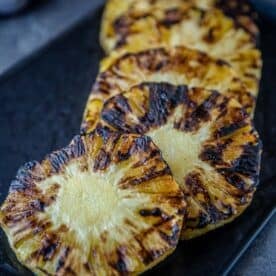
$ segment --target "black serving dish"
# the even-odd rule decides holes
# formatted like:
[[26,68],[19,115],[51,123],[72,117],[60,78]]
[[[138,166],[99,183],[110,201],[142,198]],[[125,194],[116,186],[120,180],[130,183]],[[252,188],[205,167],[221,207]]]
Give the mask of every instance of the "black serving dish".
[[[20,165],[27,161],[35,159],[40,160],[48,153],[67,144],[74,135],[78,133],[82,114],[89,91],[97,73],[99,61],[102,55],[98,39],[101,10],[96,10],[91,18],[52,45],[18,72],[11,75],[7,78],[0,80],[0,140],[0,204],[8,193],[9,184]],[[229,225],[194,240],[181,242],[174,254],[165,261],[145,275],[226,275],[275,212],[276,192],[274,181],[276,181],[276,79],[274,75],[276,71],[276,57],[275,53],[276,37],[276,29],[272,22],[261,21],[261,47],[263,52],[264,66],[262,83],[256,111],[255,122],[262,138],[264,147],[261,176],[258,190],[251,205],[242,216]],[[0,275],[29,275],[16,261],[7,245],[2,231],[0,237]]]

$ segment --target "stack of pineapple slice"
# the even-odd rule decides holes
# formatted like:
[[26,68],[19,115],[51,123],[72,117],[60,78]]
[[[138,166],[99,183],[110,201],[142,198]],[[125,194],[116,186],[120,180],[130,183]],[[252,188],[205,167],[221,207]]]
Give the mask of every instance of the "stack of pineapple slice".
[[258,182],[261,151],[261,142],[252,122],[261,72],[261,55],[256,46],[258,31],[255,21],[256,15],[244,0],[109,0],[104,11],[101,33],[101,43],[107,55],[103,61],[87,103],[81,128],[81,135],[74,138],[70,145],[49,155],[41,162],[29,162],[20,169],[0,210],[0,222],[19,261],[37,275],[118,275],[139,274],[152,267],[174,251],[180,238],[189,239],[202,235],[231,221],[241,214],[251,202]]

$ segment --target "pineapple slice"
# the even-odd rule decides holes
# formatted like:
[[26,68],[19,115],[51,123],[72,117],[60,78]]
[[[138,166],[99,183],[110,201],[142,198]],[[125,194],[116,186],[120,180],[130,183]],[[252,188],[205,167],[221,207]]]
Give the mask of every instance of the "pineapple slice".
[[182,239],[194,238],[231,221],[241,214],[251,202],[258,180],[260,164],[261,144],[258,135],[253,126],[251,118],[234,98],[224,96],[216,91],[199,88],[189,88],[185,86],[175,86],[165,83],[143,83],[132,88],[127,92],[115,96],[106,101],[102,111],[100,124],[129,133],[147,134],[160,149],[164,158],[171,169],[174,177],[183,190],[187,203],[187,210],[185,223],[182,230]]
[[[165,0],[156,0],[152,1],[146,0],[108,0],[106,4],[102,20],[100,39],[101,44],[104,50],[108,53],[115,47],[114,41],[114,37],[116,34],[114,26],[114,22],[128,13],[137,18],[156,13],[156,15],[167,16],[167,22],[172,22],[176,23],[178,13],[176,10],[187,10],[190,8],[197,8],[201,10],[209,10],[215,8],[219,9],[228,17],[232,18],[237,26],[244,28],[256,38],[259,34],[259,30],[255,22],[258,18],[257,13],[252,8],[246,0],[173,0],[169,1]],[[165,14],[167,10],[169,13]],[[171,12],[175,10],[175,13]]]
[[[256,96],[258,93],[262,64],[260,51],[256,47],[256,43],[259,31],[253,20],[249,16],[255,17],[255,13],[250,13],[250,9],[248,5],[243,6],[244,2],[230,1],[227,5],[226,1],[186,1],[176,0],[166,1],[162,0],[152,1],[142,0],[140,1],[131,1],[127,4],[121,10],[112,15],[113,11],[110,7],[113,6],[112,1],[107,5],[103,18],[101,33],[101,43],[106,52],[110,55],[109,62],[121,55],[125,53],[135,52],[154,47],[171,46],[185,46],[205,52],[216,58],[224,59],[233,66],[250,91]],[[227,17],[224,12],[229,15]]]
[[172,48],[160,48],[147,50],[137,53],[127,54],[119,58],[98,75],[96,82],[93,87],[85,109],[82,127],[82,132],[88,132],[94,129],[100,111],[105,100],[112,96],[128,90],[131,87],[144,81],[158,82],[165,81],[175,85],[186,84],[190,86],[198,86],[218,90],[225,94],[233,95],[251,112],[255,104],[255,98],[245,87],[238,77],[234,70],[224,61],[212,58],[201,52],[184,47],[174,47]]
[[182,192],[177,184],[173,179],[169,167],[163,160],[158,150],[149,137],[137,135],[119,134],[101,127],[88,136],[81,137],[77,136],[68,147],[51,154],[42,162],[30,162],[20,169],[15,179],[11,185],[9,194],[0,210],[0,222],[19,261],[35,273],[39,275],[121,275],[141,273],[162,260],[175,249],[181,230],[185,205]]

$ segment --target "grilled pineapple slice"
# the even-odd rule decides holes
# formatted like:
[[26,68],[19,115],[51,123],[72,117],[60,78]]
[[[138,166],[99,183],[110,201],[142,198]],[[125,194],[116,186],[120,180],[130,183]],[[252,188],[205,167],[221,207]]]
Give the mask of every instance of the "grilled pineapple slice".
[[233,95],[251,112],[255,103],[255,98],[247,90],[243,84],[238,78],[234,70],[227,64],[221,60],[214,59],[203,53],[183,47],[174,47],[169,49],[163,48],[152,49],[137,53],[127,54],[117,60],[98,75],[96,82],[93,87],[85,109],[82,127],[84,133],[93,130],[104,101],[109,97],[113,96],[127,90],[131,87],[144,81],[158,82],[165,81],[175,85],[186,84],[190,86],[198,86],[218,90],[225,94]]
[[187,211],[184,225],[182,231],[182,239],[194,238],[233,220],[242,213],[251,202],[258,180],[260,162],[261,144],[257,133],[254,128],[250,117],[234,98],[226,97],[215,91],[202,88],[189,88],[185,86],[175,86],[165,83],[143,83],[132,88],[127,92],[115,96],[107,100],[102,111],[100,124],[109,126],[114,129],[130,133],[146,134],[152,138],[154,142],[160,149],[164,158],[167,162],[172,171],[173,175],[185,194],[187,202]]
[[114,47],[114,37],[116,34],[114,24],[118,18],[122,17],[126,14],[129,13],[136,18],[139,18],[150,14],[154,14],[157,10],[160,15],[165,16],[166,11],[170,12],[166,14],[167,18],[167,22],[174,22],[180,17],[177,17],[177,10],[186,10],[192,7],[204,10],[209,10],[215,8],[220,10],[228,17],[232,18],[237,26],[244,28],[256,38],[259,32],[258,28],[255,22],[258,17],[257,13],[251,7],[246,0],[174,0],[170,1],[164,0],[156,0],[152,1],[146,0],[108,0],[106,4],[103,16],[100,37],[101,45],[108,54]]
[[173,16],[172,10],[179,9],[183,10],[193,7],[203,10],[209,10],[215,8],[219,9],[227,16],[233,18],[236,24],[246,29],[256,37],[258,34],[258,28],[255,22],[257,20],[258,16],[246,0],[174,0],[170,1],[164,0],[157,0],[153,1],[145,0],[108,0],[104,12],[102,22],[100,37],[101,44],[107,54],[114,49],[114,36],[116,36],[114,25],[114,22],[125,14],[130,13],[139,18],[140,17],[157,10],[160,12],[168,10],[172,12],[166,16],[169,21],[177,20],[177,18]]
[[149,137],[136,135],[119,134],[104,128],[96,130],[88,136],[76,137],[68,147],[51,154],[42,162],[30,162],[20,169],[15,180],[11,184],[9,195],[2,206],[0,212],[0,222],[19,261],[38,275],[121,275],[141,273],[160,261],[173,251],[177,243],[182,225],[183,215],[185,204],[181,190],[173,178],[167,164],[163,160],[159,151]]
[[[262,64],[260,51],[256,47],[256,42],[258,34],[258,29],[249,16],[237,12],[238,9],[230,10],[231,4],[220,6],[225,8],[226,13],[232,15],[238,13],[233,19],[225,15],[222,10],[215,8],[209,8],[214,5],[214,1],[199,1],[199,3],[192,6],[185,1],[175,0],[165,2],[161,0],[153,1],[153,8],[151,8],[150,1],[144,0],[132,3],[128,9],[122,9],[123,13],[118,13],[118,17],[110,16],[113,11],[109,9],[110,3],[106,8],[105,14],[103,18],[103,26],[101,32],[101,38],[102,44],[106,52],[112,56],[108,58],[111,60],[124,53],[135,52],[149,48],[165,46],[185,46],[203,51],[216,58],[224,59],[233,66],[250,91],[256,96],[258,92]],[[199,8],[205,5],[206,9]],[[222,1],[216,1],[217,4]]]

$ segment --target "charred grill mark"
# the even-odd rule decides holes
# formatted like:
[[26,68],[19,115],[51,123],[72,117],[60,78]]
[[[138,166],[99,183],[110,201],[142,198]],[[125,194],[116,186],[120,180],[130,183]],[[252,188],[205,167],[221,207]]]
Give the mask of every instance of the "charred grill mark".
[[251,73],[247,73],[249,72],[243,74],[244,76],[255,80],[255,81],[259,81],[259,79],[255,74]]
[[130,157],[130,152],[128,151],[124,153],[120,151],[117,152],[117,156],[116,160],[118,160],[118,162],[124,161],[129,159]]
[[[189,217],[189,212],[187,215],[187,224],[189,228],[194,229],[199,228],[203,228],[209,224],[214,224],[223,219],[229,218],[232,214],[232,209],[230,208],[228,212],[224,213],[218,209],[213,204],[208,192],[204,187],[200,178],[200,174],[195,172],[190,174],[185,178],[185,182],[190,191],[191,195],[189,196],[194,196],[201,206],[202,210],[199,211],[200,213],[197,219]],[[203,194],[203,198],[198,196]]]
[[217,59],[216,62],[217,65],[220,66],[224,66],[231,67],[231,65],[226,61],[222,59]]
[[232,141],[232,139],[228,139],[222,143],[218,143],[217,145],[206,145],[202,151],[199,157],[202,161],[206,161],[212,165],[214,166],[217,165],[221,165],[225,164],[224,160],[223,159],[223,152]]
[[224,14],[233,19],[235,24],[236,28],[242,28],[251,35],[253,41],[257,41],[258,37],[258,29],[256,25],[256,23],[258,20],[258,16],[257,14],[249,3],[245,0],[217,0],[216,3],[216,7],[222,10]]
[[29,176],[29,174],[28,173],[33,170],[36,165],[38,165],[38,162],[36,161],[30,161],[25,164],[20,168],[19,169],[17,173],[17,178],[20,179],[25,178],[25,176]]
[[43,177],[39,178],[38,176],[35,177],[32,173],[32,169],[33,171],[36,166],[39,166],[39,163],[36,161],[30,161],[19,168],[18,173],[17,171],[16,179],[11,182],[10,188],[10,192],[17,191],[25,191],[26,189],[30,189],[33,185],[34,180],[41,180],[42,178]]
[[153,143],[150,137],[146,136],[142,136],[135,139],[135,142],[131,149],[131,154],[133,154],[135,152],[139,152],[139,150],[143,150],[141,151],[146,152],[150,151],[153,145]]
[[64,275],[70,275],[77,276],[77,273],[69,266],[67,267],[65,267],[64,270],[65,270]]
[[195,196],[198,194],[203,194],[205,199],[205,200],[209,201],[210,200],[209,196],[202,183],[202,181],[200,177],[200,174],[196,172],[190,172],[185,178],[185,182],[191,194],[191,195]]
[[206,122],[211,119],[210,114],[210,112],[216,105],[218,99],[220,95],[218,92],[214,91],[213,92],[208,98],[204,100],[204,102],[197,107],[190,113],[192,114],[186,114],[186,119],[177,126],[183,131],[185,131],[190,132],[198,130],[199,127],[202,122]]
[[233,95],[234,97],[238,99],[238,100],[242,105],[246,111],[250,114],[252,111],[252,110],[256,103],[256,97],[249,92],[245,91],[244,92],[239,94],[235,93]]
[[156,167],[152,167],[142,176],[138,178],[131,178],[133,177],[123,179],[120,181],[119,186],[123,189],[129,188],[130,187],[134,185],[138,185],[144,182],[146,182],[156,178],[159,177],[170,174],[171,173],[169,167],[165,167],[163,170],[159,171],[155,171]]
[[182,193],[177,195],[175,194],[171,194],[165,197],[166,201],[171,202],[169,203],[173,206],[177,206],[175,207],[179,208],[179,212],[180,212],[184,211],[181,209],[187,206],[185,205],[187,204],[183,203],[184,196]]
[[16,179],[12,181],[10,186],[9,191],[11,193],[17,191],[23,191],[28,188],[29,188],[29,187],[28,183],[27,183]]
[[248,125],[248,121],[246,120],[249,116],[247,112],[243,109],[239,108],[234,109],[236,110],[231,109],[232,113],[231,115],[232,121],[230,124],[223,123],[225,124],[213,134],[215,138],[220,138],[226,136],[227,136],[244,127],[247,125]]
[[183,15],[181,11],[177,8],[173,8],[165,11],[165,15],[164,19],[163,19],[158,23],[161,25],[167,27],[165,28],[169,28],[173,25],[178,23],[183,19]]
[[156,149],[153,149],[150,153],[149,155],[146,155],[142,157],[141,158],[139,161],[132,165],[132,168],[136,168],[140,166],[142,166],[148,162],[149,160],[157,158],[156,159],[156,160],[160,160],[160,151]]
[[114,138],[114,141],[119,139],[120,134],[113,131],[107,127],[97,127],[93,133],[91,135],[92,138],[94,134],[95,136],[95,134],[100,136],[103,140],[105,144],[110,140],[113,138]]
[[116,34],[118,34],[123,35],[128,33],[128,31],[129,27],[132,22],[132,20],[130,20],[130,18],[124,15],[123,15],[114,20],[113,25],[114,30]]
[[107,241],[107,233],[108,235],[107,231],[103,231],[105,232],[101,233],[100,238],[103,243],[106,243]]
[[115,264],[111,264],[120,274],[121,275],[126,275],[128,274],[128,270],[127,265],[125,261],[126,256],[125,255],[126,253],[124,248],[120,247],[121,248],[118,248],[116,252],[117,254],[117,260]]
[[149,109],[145,117],[141,118],[141,122],[145,123],[148,129],[155,126],[159,126],[165,124],[169,115],[171,115],[175,107],[180,104],[185,102],[186,98],[186,94],[188,89],[186,85],[180,86],[174,86],[167,83],[145,83],[141,85],[143,86],[148,87],[150,92],[149,97]]
[[186,185],[189,187],[193,194],[195,194],[199,192],[203,192],[201,184],[200,176],[199,173],[193,172],[194,173],[190,173],[186,176],[185,181]]
[[90,264],[88,262],[83,265],[86,271],[88,272],[92,272],[91,269]]
[[235,166],[236,167],[238,172],[248,176],[253,176],[254,180],[257,176],[258,177],[260,166],[260,157],[261,147],[262,149],[261,143],[256,144],[250,143],[243,147],[243,152],[239,159],[235,160],[233,166]]
[[120,93],[118,96],[117,94],[116,100],[116,104],[117,108],[118,108],[124,112],[127,113],[132,111],[127,99],[123,96]]
[[[112,98],[105,103],[104,108],[101,114],[102,119],[106,122],[111,126],[115,127],[116,129],[121,130],[125,132],[139,133],[138,130],[139,130],[139,126],[131,126],[126,123],[126,118],[127,114],[131,112],[131,110],[127,100],[123,95],[116,95],[116,96]],[[124,101],[125,105],[122,104]]]
[[127,34],[123,35],[121,35],[116,42],[115,49],[117,49],[121,47],[122,47],[127,44]]
[[162,222],[167,221],[171,219],[171,217],[164,213],[160,208],[156,207],[157,208],[149,209],[143,209],[139,211],[139,214],[144,217],[151,217],[149,216],[156,217],[160,217]]
[[169,63],[170,65],[170,56],[168,52],[163,48],[159,48],[155,49],[155,48],[132,54],[128,54],[123,57],[131,57],[133,56],[138,67],[142,70],[146,70],[150,72],[154,72],[163,70]]
[[14,225],[22,220],[27,219],[35,214],[35,211],[30,209],[26,210],[22,210],[19,214],[15,213],[13,215],[13,213],[5,215],[4,219],[3,217],[3,222],[6,224]]
[[48,234],[50,235],[45,236],[43,240],[41,242],[41,247],[36,251],[31,254],[31,258],[40,259],[38,258],[42,257],[43,261],[51,261],[58,251],[60,246],[60,242],[56,235],[52,234]]
[[44,274],[48,276],[52,276],[53,275],[49,273],[45,270],[39,267],[37,269],[39,270]]
[[[234,168],[220,168],[216,170],[225,177],[226,181],[235,187],[242,191],[245,191],[247,186],[245,182],[241,177],[241,176],[236,173],[233,169]],[[249,189],[252,190],[252,187]]]
[[44,222],[43,220],[43,222],[37,221],[39,222],[35,221],[30,225],[32,226],[33,224],[34,228],[33,233],[35,235],[37,235],[41,233],[47,229],[48,228],[52,226],[52,223],[49,221]]
[[66,261],[66,260],[68,257],[71,250],[69,247],[68,247],[64,248],[64,249],[61,255],[60,255],[57,263],[56,272],[57,273],[64,268]]
[[210,217],[208,216],[209,215],[203,212],[200,212],[197,223],[195,226],[190,226],[188,223],[189,227],[190,228],[195,229],[199,228],[203,228],[207,226],[210,222]]
[[[36,220],[32,220],[28,223],[27,223],[22,227],[16,230],[13,234],[15,236],[16,236],[21,233],[22,233],[27,230],[31,228],[33,225],[34,227],[35,221]],[[17,242],[18,244],[18,241]]]
[[153,260],[157,259],[161,256],[163,255],[164,251],[165,250],[159,249],[161,250],[155,249],[151,250],[149,252],[152,257]]
[[222,137],[227,136],[233,133],[239,129],[244,127],[248,124],[244,121],[240,121],[242,122],[235,122],[227,126],[224,126],[216,131],[215,136],[215,137],[219,138]]
[[45,196],[42,196],[42,200],[43,200],[46,207],[49,206],[55,201],[56,201],[57,196],[59,188],[60,188],[60,185],[57,183],[53,183],[50,188],[48,188],[46,193]]
[[233,213],[229,212],[226,214],[224,214],[220,211],[213,205],[206,205],[204,211],[200,211],[197,219],[188,219],[187,224],[187,228],[192,229],[201,229],[205,227],[209,224],[215,224],[222,220],[229,218],[232,214]]
[[210,223],[214,224],[223,219],[224,219],[224,217],[222,213],[213,205],[209,204],[210,205],[206,206],[206,210],[210,218]]
[[89,121],[86,117],[86,119],[82,121],[80,130],[80,134],[81,136],[85,136],[87,132],[88,134],[90,130],[90,129],[94,124],[94,120],[90,120],[89,118]]
[[115,33],[117,37],[116,42],[115,49],[120,47],[126,44],[127,42],[127,37],[130,33],[131,35],[131,27],[137,19],[138,20],[144,18],[148,16],[148,14],[144,14],[140,16],[134,16],[130,14],[129,16],[125,15],[121,16],[114,20],[113,24],[113,28]]
[[216,42],[215,31],[216,33],[216,28],[213,27],[209,29],[207,33],[203,36],[203,40],[206,42],[212,44],[210,43],[214,43]]
[[204,161],[207,161],[213,165],[218,164],[224,163],[223,162],[222,156],[223,152],[222,152],[224,148],[221,147],[209,146],[204,149],[204,150],[200,155],[200,159]]
[[92,95],[96,95],[97,96],[98,94],[105,97],[108,97],[115,88],[115,87],[111,80],[116,76],[117,77],[116,71],[115,73],[113,69],[117,67],[116,62],[112,68],[111,66],[111,69],[107,71],[105,71],[99,74],[95,83],[93,86],[92,91]]
[[93,169],[94,171],[103,170],[104,170],[110,165],[111,161],[110,154],[105,151],[104,149],[100,149],[100,150],[96,158],[95,157],[95,161]]
[[[142,233],[134,237],[136,242],[138,243],[141,249],[139,253],[142,259],[144,264],[147,265],[151,263],[158,258],[164,253],[163,249],[161,250],[147,250],[143,244],[143,240],[149,235],[157,229],[160,229],[163,224],[167,223],[175,217],[172,216],[167,219],[169,220],[162,221],[162,220],[154,225],[154,227],[148,229]],[[176,235],[178,235],[177,230],[178,224],[176,228],[174,224],[171,239],[172,244],[174,240]],[[169,240],[168,236],[166,240]]]
[[40,212],[44,212],[45,207],[45,203],[39,199],[36,199],[30,203],[30,207],[34,210]]
[[63,166],[67,164],[70,159],[70,156],[69,156],[67,151],[63,149],[61,150],[53,153],[49,155],[47,159],[50,161],[52,168],[52,172],[57,173],[61,170]]
[[156,208],[152,209],[143,209],[139,211],[139,213],[140,215],[145,217],[150,216],[158,217],[159,215],[159,218],[162,214],[162,210],[161,212],[160,208]]
[[254,10],[252,6],[249,4],[248,0],[216,0],[216,7],[220,9],[228,16],[234,18],[240,15],[244,15],[249,17],[253,20],[257,20],[258,19],[258,15],[257,14]]
[[125,220],[124,218],[124,223],[131,227],[132,228],[136,229],[136,225],[130,220],[127,218]]
[[26,179],[16,179],[12,181],[10,186],[9,191],[10,193],[15,192],[26,192],[26,191],[31,189],[32,188],[34,184],[33,185],[33,181],[30,177],[29,179],[25,178]]
[[218,169],[230,183],[239,189],[245,191],[248,189],[245,182],[240,175],[251,178],[254,182],[252,186],[249,189],[250,192],[257,184],[258,177],[259,173],[260,161],[260,153],[261,147],[258,143],[257,145],[252,144],[248,144],[243,147],[243,152],[240,157],[233,161],[231,167]]
[[225,215],[214,206],[214,205],[209,204],[205,206],[204,205],[206,213],[202,212],[200,212],[200,214],[197,225],[196,225],[193,227],[190,228],[194,229],[199,228],[203,228],[207,226],[209,224],[215,224],[220,221],[224,219],[226,219],[231,215],[229,214]]
[[176,222],[173,226],[172,230],[172,234],[171,235],[167,235],[167,234],[161,231],[159,231],[159,234],[162,239],[168,244],[173,247],[175,247],[177,245],[178,241],[179,234],[181,229],[180,228]]
[[[118,149],[115,153],[114,159],[116,163],[119,162],[121,162],[127,160],[137,151],[137,147],[135,147],[136,140],[139,140],[140,138],[140,137],[134,140],[134,144],[131,145],[131,147],[125,147],[122,149]],[[122,143],[124,143],[123,141]]]
[[85,154],[85,147],[83,141],[83,139],[79,135],[75,137],[74,138],[72,142],[71,151],[72,158],[73,157],[77,158],[80,157]]
[[149,12],[139,13],[131,12],[131,8],[130,10],[130,13],[127,15],[123,15],[114,20],[113,25],[113,26],[115,33],[120,34],[127,34],[130,26],[136,21],[140,19],[143,19],[147,17],[149,17],[153,14],[147,13]]
[[151,253],[147,250],[146,249],[143,244],[140,237],[135,237],[136,242],[138,243],[141,249],[138,254],[140,255],[144,264],[144,265],[148,265],[155,260],[154,259],[154,258]]

